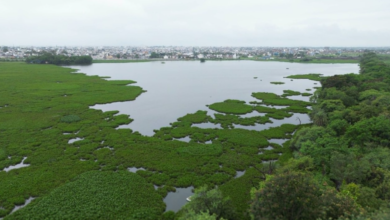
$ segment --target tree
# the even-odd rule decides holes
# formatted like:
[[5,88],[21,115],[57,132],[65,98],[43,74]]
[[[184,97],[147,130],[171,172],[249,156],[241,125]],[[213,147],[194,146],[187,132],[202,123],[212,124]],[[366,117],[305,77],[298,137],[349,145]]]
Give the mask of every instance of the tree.
[[158,54],[154,52],[152,52],[150,56],[150,58],[159,58],[160,57],[159,54]]
[[276,175],[268,179],[260,185],[260,189],[254,192],[254,196],[251,205],[250,212],[254,220],[269,220],[273,219],[282,220],[309,220],[321,218],[324,219],[336,219],[341,216],[349,216],[358,214],[360,210],[354,200],[347,196],[340,194],[333,188],[326,187],[322,189],[309,173],[295,172],[289,172]]
[[390,146],[390,120],[384,116],[378,116],[380,117],[375,117],[367,119],[362,120],[349,127],[346,132],[346,136],[349,140],[352,145],[362,145],[366,143],[370,143],[383,146]]
[[[195,211],[191,210],[187,211],[189,212],[183,213],[185,214],[177,219],[180,220],[216,220],[217,218],[216,214],[214,214],[210,215],[210,214],[206,212],[196,213]],[[224,220],[222,217],[220,220]]]
[[358,160],[352,153],[348,153],[344,154],[336,151],[332,153],[330,161],[330,172],[329,177],[334,180],[335,180],[337,189],[341,186],[342,182],[345,181],[348,183],[354,182],[359,183],[364,179],[370,170],[370,164],[365,160]]
[[222,192],[217,188],[212,189],[207,191],[207,186],[203,186],[195,191],[195,195],[191,196],[191,201],[182,208],[183,213],[182,217],[188,216],[192,216],[194,213],[198,215],[205,215],[201,213],[209,213],[209,215],[215,215],[215,219],[235,219],[236,214],[232,203],[230,198],[226,197],[223,197]]
[[317,184],[312,179],[309,175],[299,172],[291,172],[274,176],[266,181],[264,187],[259,189],[258,191],[254,193],[254,198],[251,204],[250,212],[255,220],[268,219],[283,219],[290,220],[303,219],[301,220],[310,219],[316,219],[321,216],[321,209],[319,208],[321,204],[320,195],[321,197],[321,191]]

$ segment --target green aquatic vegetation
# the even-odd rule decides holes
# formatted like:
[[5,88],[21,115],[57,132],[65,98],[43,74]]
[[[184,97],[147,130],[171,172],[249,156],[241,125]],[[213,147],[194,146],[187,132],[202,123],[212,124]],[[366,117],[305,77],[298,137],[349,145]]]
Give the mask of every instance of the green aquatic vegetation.
[[290,106],[286,108],[281,109],[287,112],[300,113],[308,113],[311,111],[307,108],[302,106]]
[[282,119],[291,117],[293,114],[287,112],[282,110],[277,111],[272,113],[267,113],[266,116],[267,117],[281,120]]
[[178,119],[178,121],[189,122],[192,124],[201,123],[203,123],[208,122],[211,117],[207,115],[207,111],[197,111],[197,112],[192,114],[188,114]]
[[262,103],[268,105],[286,106],[290,106],[294,105],[299,106],[307,106],[312,105],[308,102],[306,102],[298,100],[293,100],[277,95],[273,93],[259,92],[255,92],[257,93],[252,93],[252,96],[258,99],[262,100]]
[[303,93],[300,95],[305,96],[310,96],[314,94],[309,93],[305,93],[307,92]]
[[81,120],[79,116],[75,115],[66,115],[68,116],[64,116],[61,118],[61,122],[72,123],[72,122],[76,122]]
[[282,97],[292,96],[301,95],[301,93],[297,91],[289,90],[283,90],[284,95],[283,93]]
[[270,121],[268,117],[256,116],[255,117],[243,118],[239,116],[235,115],[227,114],[226,115],[222,114],[214,114],[215,118],[216,119],[210,119],[210,122],[217,124],[221,124],[221,127],[226,129],[227,128],[233,128],[233,124],[237,124],[246,126],[251,125],[259,124],[272,123],[272,121]]
[[262,103],[263,102],[253,101],[248,102],[253,105],[261,105]]
[[222,147],[219,145],[211,144],[207,145],[197,144],[195,145],[191,145],[177,149],[177,152],[180,154],[186,154],[196,156],[206,155],[210,155],[217,156],[222,154]]
[[220,130],[216,130],[216,135],[218,136],[218,140],[231,143],[235,145],[244,146],[258,147],[262,146],[266,146],[268,145],[268,141],[263,136],[259,135],[260,133],[261,132],[251,130],[239,129],[218,129]]
[[70,182],[54,190],[47,195],[34,201],[27,207],[7,217],[6,219],[44,219],[48,218],[91,219],[123,219],[127,218],[136,219],[155,219],[159,217],[165,209],[165,205],[162,201],[161,197],[154,189],[152,185],[147,183],[144,178],[136,174],[125,172],[113,172],[91,171],[80,175]]
[[269,82],[272,84],[277,85],[281,85],[286,83],[283,82]]
[[256,98],[261,100],[272,99],[277,99],[281,97],[273,93],[261,92],[255,92],[257,93],[252,93],[252,96]]
[[315,81],[319,81],[324,78],[322,75],[323,74],[311,73],[309,74],[300,74],[287,76],[286,78],[297,79],[307,79]]
[[279,110],[275,108],[271,108],[263,106],[256,106],[254,109],[260,113],[273,113],[278,111]]
[[271,99],[263,100],[263,103],[269,105],[286,106],[290,106],[294,105],[301,106],[308,106],[312,105],[308,102],[298,100],[294,100],[283,98],[279,98],[277,99]]
[[297,129],[298,125],[288,124],[284,124],[279,127],[270,128],[259,132],[262,136],[267,138],[268,139],[276,138],[277,139],[290,138],[290,134],[292,133]]
[[[89,106],[111,102],[133,100],[144,91],[138,86],[127,86],[135,81],[106,81],[99,77],[72,73],[75,70],[48,65],[31,65],[9,63],[0,65],[0,80],[1,92],[0,106],[9,106],[0,109],[0,168],[20,163],[24,157],[31,166],[0,173],[0,208],[0,216],[5,216],[18,204],[22,203],[31,196],[43,198],[50,197],[56,190],[73,182],[78,175],[93,170],[100,170],[109,173],[116,171],[120,173],[130,167],[145,168],[136,173],[149,183],[160,186],[156,193],[160,196],[164,196],[178,186],[184,187],[210,185],[223,185],[231,181],[238,170],[245,170],[265,160],[277,159],[280,148],[275,149],[263,155],[258,155],[258,149],[269,146],[267,139],[278,138],[289,138],[293,127],[283,126],[262,132],[231,128],[233,124],[248,125],[261,124],[271,122],[268,117],[260,116],[245,118],[234,114],[251,112],[255,109],[260,112],[268,113],[289,114],[288,112],[301,111],[304,106],[296,103],[284,109],[269,108],[264,106],[251,106],[242,101],[228,100],[217,105],[223,112],[227,110],[237,112],[233,114],[215,114],[215,119],[208,116],[206,111],[200,111],[181,117],[169,127],[159,128],[153,137],[144,136],[129,129],[115,129],[118,125],[129,124],[132,120],[126,115],[118,115],[118,111],[103,112],[99,110],[90,109]],[[192,125],[201,123],[218,123],[231,129],[202,129]],[[277,95],[264,93],[257,95],[271,99],[285,99]],[[191,137],[190,143],[171,139],[183,137]],[[152,210],[160,210],[160,204],[151,204]],[[107,210],[107,215],[115,216],[116,210]],[[69,145],[69,139],[84,138]],[[72,120],[73,116],[77,116],[81,120]],[[94,182],[91,189],[99,184]],[[203,144],[210,140],[213,144]],[[62,202],[72,202],[68,198]],[[85,215],[87,211],[78,214]]]
[[220,189],[224,195],[230,197],[232,200],[233,204],[237,211],[238,215],[239,215],[237,219],[250,219],[246,212],[249,208],[250,194],[248,193],[253,186],[254,182],[259,182],[262,176],[255,168],[250,168],[246,170],[244,175],[236,179],[233,179],[223,185],[220,186]]
[[226,100],[223,102],[215,103],[210,105],[209,108],[218,112],[234,114],[245,114],[249,113],[253,111],[253,107],[249,105],[245,104],[245,101],[235,100]]

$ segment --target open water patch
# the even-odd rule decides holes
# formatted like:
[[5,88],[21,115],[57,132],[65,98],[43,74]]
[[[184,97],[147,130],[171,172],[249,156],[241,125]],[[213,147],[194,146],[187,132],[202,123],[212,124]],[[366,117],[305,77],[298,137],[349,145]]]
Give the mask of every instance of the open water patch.
[[176,192],[169,192],[163,201],[167,205],[166,207],[166,211],[172,211],[176,212],[180,210],[186,203],[188,197],[192,196],[194,193],[191,191],[195,188],[192,186],[185,188],[175,188],[176,190]]
[[127,168],[128,171],[134,173],[135,173],[139,170],[144,170],[145,172],[146,169],[142,167],[139,168],[135,167],[131,167]]
[[271,150],[275,149],[271,146],[269,146],[265,148],[262,148],[262,150]]
[[222,128],[220,124],[216,124],[209,122],[206,123],[192,124],[192,127],[196,127],[204,129],[211,129],[209,128],[216,129],[222,129]]
[[22,208],[26,206],[30,203],[36,198],[32,197],[29,197],[26,201],[25,199],[25,203],[23,205],[19,205],[15,206],[13,210],[12,210],[10,214],[11,214]]
[[191,141],[191,138],[188,136],[181,138],[177,138],[173,140],[176,140],[186,142],[187,142],[187,143]]
[[30,166],[30,164],[24,164],[24,162],[27,158],[28,157],[24,157],[22,161],[18,164],[9,166],[9,167],[2,169],[6,172],[9,172],[10,170],[19,169],[21,168]]
[[269,139],[268,142],[272,143],[276,143],[277,144],[282,145],[287,141],[290,139]]
[[246,118],[257,117],[261,116],[259,117],[263,117],[267,114],[265,113],[260,113],[256,111],[252,111],[251,113],[243,114],[245,115],[240,115],[241,118]]
[[80,141],[85,139],[83,138],[75,137],[77,138],[70,139],[68,142],[68,144],[71,144],[77,141]]
[[236,171],[236,174],[234,178],[238,178],[244,175],[246,171],[246,170],[242,171]]

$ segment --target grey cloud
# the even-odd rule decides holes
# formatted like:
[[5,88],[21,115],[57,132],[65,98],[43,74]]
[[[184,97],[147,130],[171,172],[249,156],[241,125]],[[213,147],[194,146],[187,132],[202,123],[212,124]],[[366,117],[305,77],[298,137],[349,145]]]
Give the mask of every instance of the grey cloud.
[[145,0],[141,1],[131,0],[69,0],[65,1],[49,0],[38,0],[34,1],[26,0],[0,0],[0,45],[78,45],[83,46],[92,45],[163,45],[206,46],[212,45],[219,46],[304,46],[389,46],[390,28],[388,24],[390,20],[390,15],[387,10],[390,6],[390,1],[374,0],[367,2],[330,0],[326,1],[300,0],[276,0],[272,1],[246,0],[239,1],[223,0],[198,1],[192,0]]

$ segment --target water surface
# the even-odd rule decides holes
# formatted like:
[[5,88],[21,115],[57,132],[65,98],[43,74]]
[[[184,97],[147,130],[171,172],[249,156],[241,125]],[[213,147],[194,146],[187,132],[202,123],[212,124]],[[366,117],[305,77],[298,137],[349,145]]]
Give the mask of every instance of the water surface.
[[[142,134],[150,136],[154,134],[153,130],[168,126],[178,118],[198,110],[209,110],[206,105],[230,99],[237,99],[247,101],[259,101],[251,96],[252,92],[270,92],[283,95],[283,90],[289,89],[301,92],[307,92],[306,89],[314,87],[317,82],[306,80],[293,80],[283,77],[296,74],[320,73],[326,76],[349,73],[358,73],[358,64],[308,64],[272,62],[238,61],[210,61],[203,63],[192,61],[170,61],[163,65],[159,62],[103,64],[95,64],[88,66],[70,66],[88,75],[110,76],[110,80],[135,80],[140,87],[148,91],[139,96],[135,101],[114,103],[92,106],[92,108],[105,111],[114,110],[119,110],[121,114],[128,114],[134,121],[128,125],[122,126],[120,128],[129,128]],[[310,97],[295,96],[291,99],[308,100]],[[286,82],[282,85],[272,85],[272,81]]]

